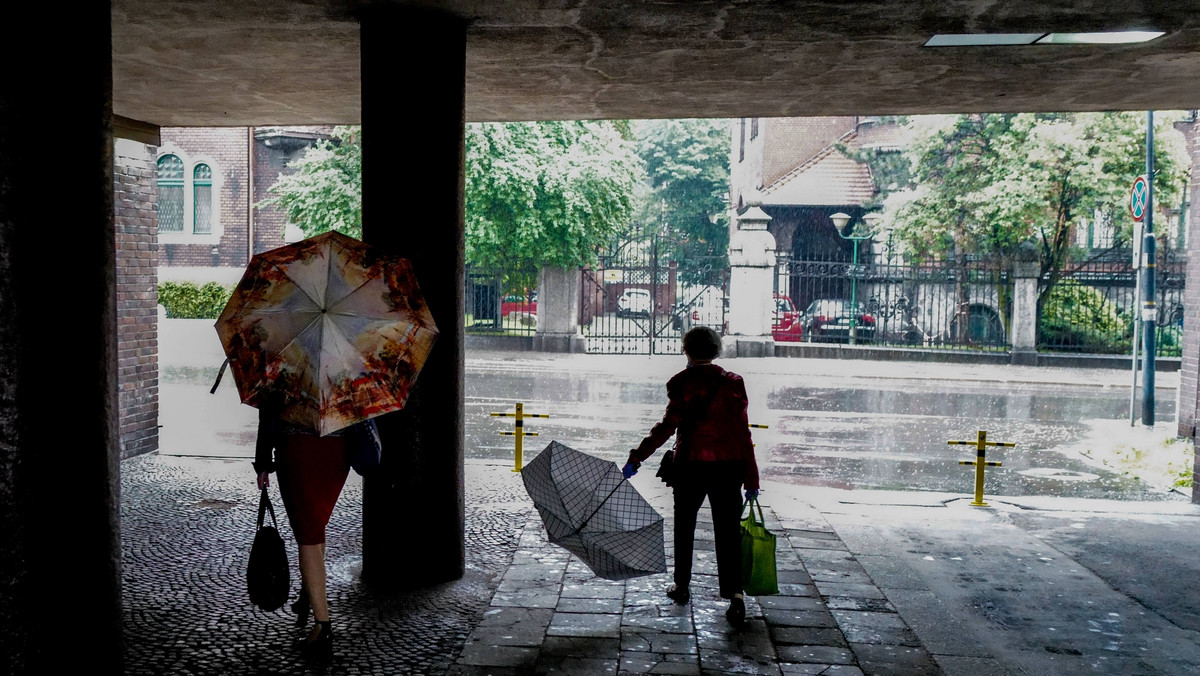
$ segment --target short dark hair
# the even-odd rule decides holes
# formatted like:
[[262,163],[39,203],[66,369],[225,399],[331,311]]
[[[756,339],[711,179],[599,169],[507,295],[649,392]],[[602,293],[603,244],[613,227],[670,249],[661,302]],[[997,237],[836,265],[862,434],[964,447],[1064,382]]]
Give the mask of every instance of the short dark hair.
[[684,353],[694,359],[713,359],[720,354],[722,344],[720,335],[714,330],[705,326],[698,326],[691,329],[683,336],[682,343]]

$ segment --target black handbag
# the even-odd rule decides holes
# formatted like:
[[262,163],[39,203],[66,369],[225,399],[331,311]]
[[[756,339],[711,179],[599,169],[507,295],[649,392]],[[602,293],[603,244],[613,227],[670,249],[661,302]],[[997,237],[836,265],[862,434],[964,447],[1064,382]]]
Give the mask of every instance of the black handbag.
[[[284,542],[278,530],[275,514],[266,489],[264,487],[261,492],[256,533],[252,544],[247,567],[247,588],[251,602],[256,606],[266,611],[273,611],[283,606],[288,597],[290,589],[290,569]],[[263,525],[266,512],[270,512],[273,525]]]
[[347,441],[350,446],[349,457],[351,467],[360,475],[365,475],[380,465],[382,460],[382,447],[375,420],[366,420],[351,427]]
[[676,478],[676,469],[674,461],[674,449],[665,451],[658,470],[655,476],[659,478],[668,486],[672,486]]

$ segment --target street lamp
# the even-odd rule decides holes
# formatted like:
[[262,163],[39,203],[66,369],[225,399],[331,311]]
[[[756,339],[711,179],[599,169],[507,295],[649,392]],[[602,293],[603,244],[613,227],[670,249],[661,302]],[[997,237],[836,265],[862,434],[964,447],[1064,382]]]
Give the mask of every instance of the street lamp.
[[830,216],[839,237],[852,241],[852,287],[849,344],[855,345],[857,336],[857,313],[856,290],[858,271],[858,250],[860,241],[870,239],[873,235],[876,227],[882,219],[877,213],[866,213],[861,219],[867,224],[867,233],[860,235],[853,234],[853,229],[848,227],[852,217],[844,213],[838,212]]

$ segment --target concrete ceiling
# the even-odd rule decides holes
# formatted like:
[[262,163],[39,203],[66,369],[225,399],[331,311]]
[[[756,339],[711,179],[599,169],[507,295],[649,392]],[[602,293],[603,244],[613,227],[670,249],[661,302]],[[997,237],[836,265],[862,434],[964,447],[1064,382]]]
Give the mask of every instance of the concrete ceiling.
[[[869,0],[809,2],[736,0],[637,2],[606,0],[453,0],[397,3],[440,7],[469,19],[466,106],[469,121],[586,118],[794,116],[952,112],[1188,109],[1200,107],[1200,3],[1195,0]],[[199,126],[346,123],[360,122],[358,29],[351,0],[113,0],[114,113],[160,126]],[[1013,33],[1102,31],[1160,29],[1167,35],[1139,45],[926,48],[921,45],[936,33]]]

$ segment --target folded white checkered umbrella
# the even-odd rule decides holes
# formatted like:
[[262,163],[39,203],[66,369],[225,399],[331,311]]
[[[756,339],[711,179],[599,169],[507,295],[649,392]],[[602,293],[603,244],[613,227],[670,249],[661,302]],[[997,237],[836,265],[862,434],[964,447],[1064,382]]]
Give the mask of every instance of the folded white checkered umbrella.
[[623,476],[617,464],[574,450],[556,441],[551,443],[521,471],[524,484],[545,524],[550,541],[563,547],[578,557],[599,577],[616,580],[666,572],[663,519]]

